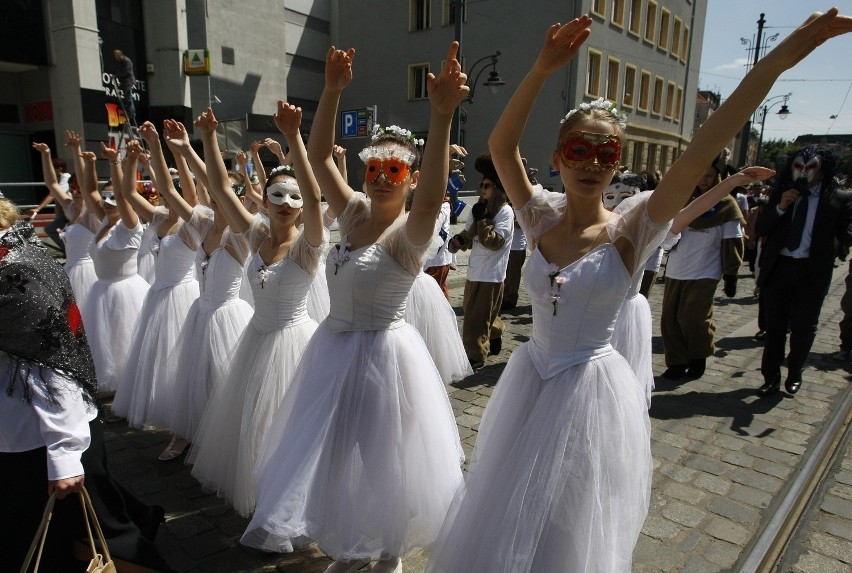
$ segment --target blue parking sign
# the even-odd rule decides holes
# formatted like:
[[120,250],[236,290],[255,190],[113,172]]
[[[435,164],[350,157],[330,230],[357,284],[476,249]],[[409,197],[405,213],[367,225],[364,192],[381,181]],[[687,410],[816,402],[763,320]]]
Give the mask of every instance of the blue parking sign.
[[341,137],[345,138],[358,137],[358,110],[341,111]]

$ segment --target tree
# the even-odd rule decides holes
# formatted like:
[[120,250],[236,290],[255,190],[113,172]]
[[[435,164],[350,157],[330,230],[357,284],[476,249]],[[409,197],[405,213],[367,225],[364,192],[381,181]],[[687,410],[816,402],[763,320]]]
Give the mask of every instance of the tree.
[[775,169],[781,168],[786,160],[787,154],[796,148],[792,140],[776,139],[770,139],[762,142],[759,158],[757,165]]

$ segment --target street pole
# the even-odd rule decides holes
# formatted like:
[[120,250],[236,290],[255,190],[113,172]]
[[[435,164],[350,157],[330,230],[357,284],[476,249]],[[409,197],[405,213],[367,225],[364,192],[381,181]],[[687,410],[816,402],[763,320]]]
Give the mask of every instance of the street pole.
[[[459,47],[457,55],[457,60],[461,63],[463,62],[462,55],[463,23],[463,14],[464,0],[453,0],[453,5],[455,21],[455,40],[459,43]],[[453,115],[451,127],[451,143],[461,145],[461,135],[460,106],[457,106]]]
[[[740,138],[741,143],[737,166],[743,166],[748,164],[748,151],[751,126],[751,121],[747,120],[743,127]],[[760,58],[760,54],[762,42],[762,33],[765,22],[764,18],[765,14],[761,12],[760,18],[757,22],[758,26],[756,41],[754,47],[754,54],[752,68],[757,64]]]

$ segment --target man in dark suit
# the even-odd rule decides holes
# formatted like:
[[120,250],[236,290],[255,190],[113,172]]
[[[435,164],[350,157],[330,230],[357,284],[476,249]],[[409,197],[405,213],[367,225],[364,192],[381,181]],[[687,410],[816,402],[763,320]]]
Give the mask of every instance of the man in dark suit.
[[838,160],[830,150],[813,147],[807,147],[791,155],[784,170],[779,174],[778,183],[756,224],[757,235],[766,237],[761,255],[758,282],[764,302],[766,336],[761,368],[765,383],[757,392],[759,396],[769,396],[779,391],[781,376],[780,367],[784,357],[788,327],[790,334],[790,350],[787,360],[788,371],[784,386],[789,394],[795,394],[802,385],[802,370],[815,337],[820,311],[832,277],[836,240],[843,244],[850,243],[849,227],[852,222],[852,206],[849,193],[837,190],[834,178]]

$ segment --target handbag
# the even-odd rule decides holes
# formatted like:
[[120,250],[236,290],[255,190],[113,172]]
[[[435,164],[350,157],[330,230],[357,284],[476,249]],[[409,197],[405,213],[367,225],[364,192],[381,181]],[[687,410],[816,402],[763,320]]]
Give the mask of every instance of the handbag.
[[[87,531],[92,557],[85,573],[117,573],[94,509],[89,495],[84,486],[80,493],[80,501]],[[47,535],[48,527],[51,520],[57,494],[53,493],[47,501],[41,522],[32,541],[25,560],[19,573],[26,573],[38,548],[33,573],[38,571],[39,565]],[[98,553],[92,531],[92,525],[97,535],[103,554]]]

